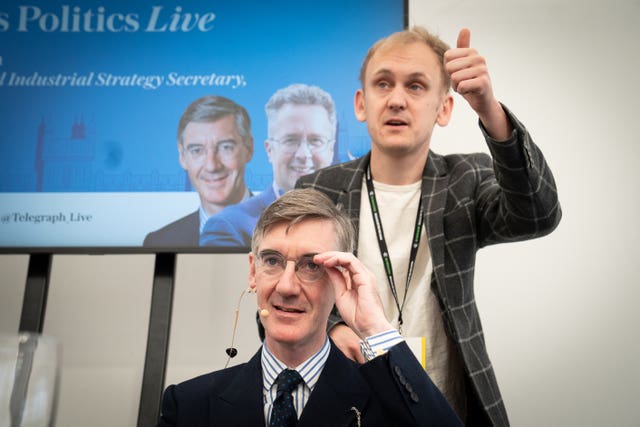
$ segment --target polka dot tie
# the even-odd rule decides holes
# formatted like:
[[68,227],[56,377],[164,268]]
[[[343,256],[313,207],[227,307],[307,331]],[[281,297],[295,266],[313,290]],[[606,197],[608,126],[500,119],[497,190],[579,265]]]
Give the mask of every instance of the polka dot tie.
[[269,427],[291,427],[297,425],[297,415],[293,403],[292,392],[302,380],[301,376],[295,370],[285,369],[278,376],[276,380],[277,386],[277,394],[273,405]]

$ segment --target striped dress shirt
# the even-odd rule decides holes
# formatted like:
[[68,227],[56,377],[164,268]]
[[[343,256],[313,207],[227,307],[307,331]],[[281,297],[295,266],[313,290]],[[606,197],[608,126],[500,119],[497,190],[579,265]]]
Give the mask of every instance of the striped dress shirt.
[[[292,393],[294,406],[298,417],[299,418],[306,403],[317,382],[329,355],[330,347],[329,339],[327,338],[321,349],[310,358],[298,366],[294,368],[300,375],[303,380]],[[287,365],[278,360],[268,349],[263,342],[261,358],[263,377],[263,397],[265,422],[268,426],[273,404],[276,397],[277,391],[276,379],[282,370],[287,369]]]

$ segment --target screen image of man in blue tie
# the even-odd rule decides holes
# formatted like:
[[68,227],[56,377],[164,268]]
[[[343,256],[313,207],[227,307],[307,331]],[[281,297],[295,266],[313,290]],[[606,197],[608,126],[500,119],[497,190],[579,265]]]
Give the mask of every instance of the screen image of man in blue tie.
[[[206,374],[167,388],[164,392],[159,426],[425,426],[463,426],[460,420],[431,380],[402,337],[386,318],[373,275],[352,253],[355,243],[355,230],[347,214],[316,189],[290,190],[263,211],[254,231],[249,259],[249,291],[256,293],[257,305],[265,331],[265,339],[257,352],[248,362]],[[346,323],[358,334],[365,363],[359,364],[347,358],[328,337],[326,330],[328,319],[334,305]]]

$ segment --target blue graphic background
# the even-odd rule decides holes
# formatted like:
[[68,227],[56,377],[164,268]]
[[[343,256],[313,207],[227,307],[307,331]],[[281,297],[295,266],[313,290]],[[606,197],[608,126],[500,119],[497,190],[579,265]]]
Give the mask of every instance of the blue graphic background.
[[[337,105],[339,122],[338,161],[347,160],[347,151],[358,156],[368,149],[367,129],[354,118],[352,103],[360,65],[367,48],[380,37],[402,28],[404,9],[402,0],[387,0],[302,2],[258,0],[155,2],[93,1],[72,2],[52,1],[29,2],[8,0],[0,8],[10,27],[0,34],[1,74],[6,73],[0,92],[2,110],[0,118],[0,192],[184,191],[189,189],[186,175],[179,165],[176,147],[176,128],[179,117],[190,102],[206,94],[215,94],[229,97],[247,108],[251,117],[256,152],[247,170],[247,183],[252,190],[261,191],[271,180],[271,167],[262,148],[266,133],[265,102],[275,90],[295,82],[318,85],[332,94]],[[247,87],[162,87],[152,90],[133,87],[9,87],[10,73],[32,76],[35,71],[40,75],[106,73],[117,75],[220,74],[242,74]],[[26,32],[18,32],[19,6],[34,5],[45,12],[60,16],[63,5],[96,12],[102,6],[106,17],[112,13],[137,14],[140,27],[136,32],[45,32],[32,22]],[[211,32],[144,32],[153,6],[164,6],[159,17],[166,19],[178,8],[183,13],[216,13]]]

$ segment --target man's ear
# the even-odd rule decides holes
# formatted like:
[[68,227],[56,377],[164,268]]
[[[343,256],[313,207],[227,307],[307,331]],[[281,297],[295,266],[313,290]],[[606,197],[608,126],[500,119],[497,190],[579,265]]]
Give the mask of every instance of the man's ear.
[[248,153],[245,160],[245,163],[249,163],[252,160],[254,152],[254,142],[253,137],[250,137],[248,142],[250,143],[245,145],[245,146],[247,149]]
[[354,109],[355,115],[358,121],[363,122],[366,120],[365,105],[364,93],[362,89],[358,89],[355,94],[354,99]]
[[265,151],[268,157],[268,161],[273,164],[273,162],[271,158],[271,154],[273,149],[271,142],[268,138],[264,141],[264,145]]
[[250,252],[249,255],[249,288],[255,291],[257,286],[255,278],[255,260],[254,256],[252,252]]
[[449,93],[446,93],[441,104],[436,118],[436,122],[439,126],[444,127],[449,123],[452,113],[454,102],[453,96]]
[[179,140],[177,144],[177,148],[179,155],[179,160],[181,167],[185,170],[187,170],[187,166],[186,161],[184,154],[184,150],[182,145]]

